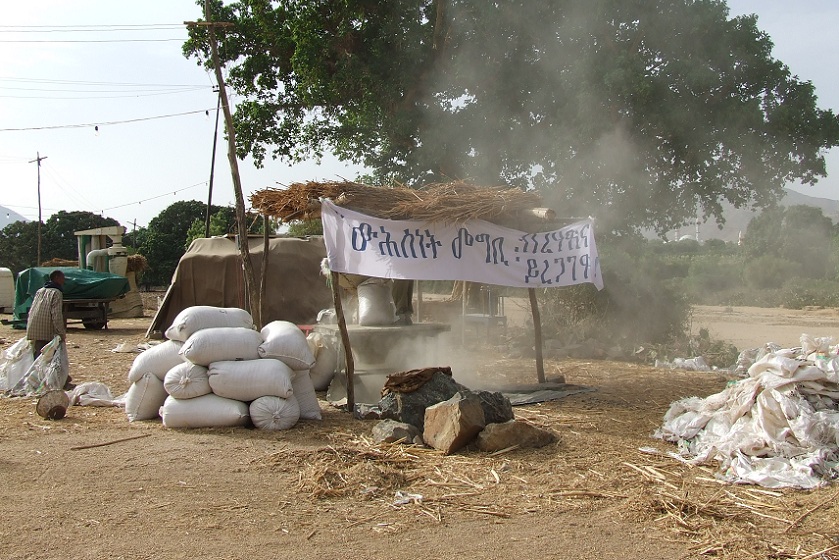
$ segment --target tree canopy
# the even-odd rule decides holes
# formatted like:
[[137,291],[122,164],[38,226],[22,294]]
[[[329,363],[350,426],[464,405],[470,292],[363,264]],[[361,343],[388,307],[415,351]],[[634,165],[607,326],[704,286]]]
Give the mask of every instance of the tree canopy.
[[[62,210],[50,216],[41,228],[42,244],[42,261],[54,259],[78,260],[78,246],[74,232],[94,228],[121,225],[115,219],[84,211],[67,212]],[[17,221],[10,224],[0,231],[0,263],[17,273],[27,268],[40,265],[37,261],[37,237],[38,223]]]
[[[240,98],[235,115],[239,155],[297,160],[328,153],[369,166],[379,179],[418,184],[453,179],[540,189],[547,200],[565,215],[594,214],[607,229],[672,228],[695,214],[720,217],[722,199],[737,205],[767,205],[780,196],[785,183],[797,179],[810,183],[825,175],[824,150],[839,144],[839,122],[831,111],[819,109],[813,85],[792,75],[786,65],[771,56],[772,42],[752,16],[731,18],[723,0],[505,0],[488,3],[482,0],[316,0],[241,0],[227,4],[213,0],[211,19],[235,24],[219,30],[221,58],[229,70],[228,82]],[[183,51],[207,63],[206,28],[194,27]]]

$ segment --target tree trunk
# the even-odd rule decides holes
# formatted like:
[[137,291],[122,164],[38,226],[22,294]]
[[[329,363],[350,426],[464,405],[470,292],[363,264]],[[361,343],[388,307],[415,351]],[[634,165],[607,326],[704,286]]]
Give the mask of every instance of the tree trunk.
[[211,51],[215,73],[219,87],[219,93],[224,114],[228,143],[228,159],[230,166],[236,203],[236,212],[240,254],[242,259],[246,293],[247,293],[250,310],[256,324],[261,326],[261,297],[255,281],[254,271],[248,244],[248,227],[245,214],[245,207],[236,153],[235,130],[218,55],[214,25],[210,21],[210,0],[205,0],[205,18],[208,24]]

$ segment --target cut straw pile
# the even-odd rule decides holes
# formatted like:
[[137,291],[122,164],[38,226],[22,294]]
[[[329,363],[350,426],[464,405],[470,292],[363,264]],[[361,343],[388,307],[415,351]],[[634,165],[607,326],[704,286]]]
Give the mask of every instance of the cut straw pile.
[[429,222],[460,223],[473,219],[491,220],[499,216],[537,207],[542,203],[537,193],[523,191],[517,188],[481,187],[461,181],[428,185],[420,189],[413,189],[402,186],[384,187],[367,185],[349,181],[294,183],[284,189],[273,188],[260,190],[251,195],[250,202],[256,211],[287,221],[319,218],[320,199],[327,198],[337,205],[382,218],[391,219],[411,219]]

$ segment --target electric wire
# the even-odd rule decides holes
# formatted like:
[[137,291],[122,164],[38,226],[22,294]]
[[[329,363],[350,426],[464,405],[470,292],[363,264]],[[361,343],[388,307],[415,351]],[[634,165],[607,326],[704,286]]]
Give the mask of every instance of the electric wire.
[[138,201],[123,204],[107,208],[102,209],[101,212],[103,212],[116,209],[139,204],[167,196],[171,194],[176,195],[179,191],[183,191],[195,188],[196,187],[208,184],[208,181],[203,181],[189,186],[177,189],[171,192],[167,192],[163,194],[155,196]]
[[97,122],[80,124],[56,125],[37,127],[0,128],[0,132],[15,132],[26,131],[47,130],[79,128],[103,126],[141,122],[197,114],[202,113],[215,112],[215,107],[210,107],[212,108],[156,116],[122,120]]

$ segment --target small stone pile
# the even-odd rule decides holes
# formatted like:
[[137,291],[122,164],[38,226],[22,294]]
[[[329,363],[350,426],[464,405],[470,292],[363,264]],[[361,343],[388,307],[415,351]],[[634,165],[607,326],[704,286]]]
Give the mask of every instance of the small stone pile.
[[473,391],[455,381],[449,367],[414,370],[389,376],[383,391],[384,396],[374,408],[374,416],[384,419],[373,428],[373,438],[379,442],[402,442],[428,445],[448,455],[474,442],[480,450],[490,452],[516,447],[542,447],[558,440],[554,433],[515,419],[510,401],[500,392]]
[[256,332],[251,315],[242,309],[195,306],[183,310],[165,332],[168,340],[138,355],[129,372],[130,387],[126,401],[126,413],[130,421],[162,418],[164,426],[175,428],[223,427],[244,425],[251,421],[259,429],[280,430],[291,428],[300,418],[321,420],[321,411],[308,370],[316,362],[304,334],[295,324],[277,320]]

